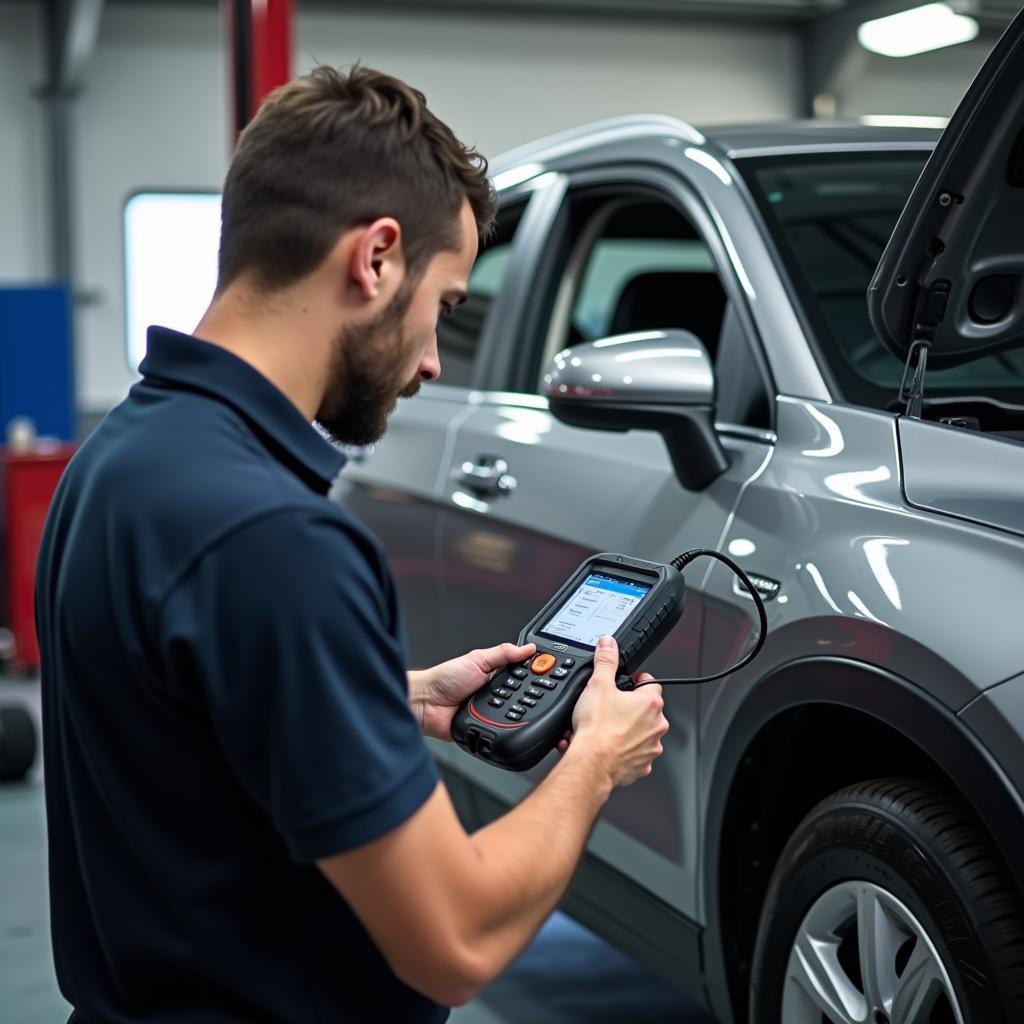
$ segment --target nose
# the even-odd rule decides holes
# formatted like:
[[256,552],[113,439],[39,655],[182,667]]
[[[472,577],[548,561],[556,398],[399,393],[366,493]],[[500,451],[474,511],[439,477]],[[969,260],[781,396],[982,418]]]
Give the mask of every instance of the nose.
[[429,382],[437,379],[440,375],[441,369],[435,334],[430,344],[424,353],[420,361],[418,369],[418,374],[421,380]]

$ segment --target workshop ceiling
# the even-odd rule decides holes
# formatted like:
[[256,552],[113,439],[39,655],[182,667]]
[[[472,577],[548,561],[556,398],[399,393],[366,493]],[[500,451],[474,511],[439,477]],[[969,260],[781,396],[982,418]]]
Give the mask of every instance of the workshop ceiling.
[[[915,6],[928,0],[295,0],[297,6],[317,9],[394,11],[483,13],[562,17],[683,20],[696,18],[720,21],[741,20],[745,22],[807,24],[836,15],[874,17]],[[1024,0],[947,0],[962,13],[970,14],[980,22],[983,29],[1001,31],[1020,9]],[[115,4],[133,4],[154,3],[204,7],[216,6],[219,0],[106,0]],[[67,4],[70,0],[36,0],[41,6],[57,3]]]
[[[588,17],[608,17],[628,19],[711,19],[723,21],[736,20],[767,22],[808,23],[834,15],[863,15],[865,19],[916,6],[928,0],[295,0],[300,4],[319,8],[378,9],[385,8],[413,10],[421,13],[425,10]],[[1002,30],[1020,9],[1024,0],[952,0],[953,5],[978,19],[984,29]]]

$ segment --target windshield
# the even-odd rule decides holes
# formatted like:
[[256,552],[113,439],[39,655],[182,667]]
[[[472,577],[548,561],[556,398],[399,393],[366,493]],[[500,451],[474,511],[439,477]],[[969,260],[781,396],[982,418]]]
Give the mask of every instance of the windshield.
[[[904,365],[879,341],[869,322],[866,294],[872,274],[928,154],[923,152],[865,153],[751,160],[739,162],[775,240],[798,298],[816,336],[820,352],[846,401],[878,408],[894,407]],[[1017,404],[1024,402],[1024,350],[1011,350],[948,369],[927,371],[926,389],[927,396],[988,396]]]

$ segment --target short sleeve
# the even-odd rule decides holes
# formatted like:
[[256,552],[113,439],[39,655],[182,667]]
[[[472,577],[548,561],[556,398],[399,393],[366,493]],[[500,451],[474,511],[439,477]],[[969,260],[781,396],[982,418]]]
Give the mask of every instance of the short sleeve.
[[205,552],[166,598],[157,625],[167,683],[203,700],[224,754],[244,788],[264,808],[296,860],[307,862],[365,844],[398,826],[421,806],[437,785],[437,771],[409,704],[401,636],[392,606],[390,575],[375,543],[358,528],[332,516],[301,509],[269,514],[236,530]]

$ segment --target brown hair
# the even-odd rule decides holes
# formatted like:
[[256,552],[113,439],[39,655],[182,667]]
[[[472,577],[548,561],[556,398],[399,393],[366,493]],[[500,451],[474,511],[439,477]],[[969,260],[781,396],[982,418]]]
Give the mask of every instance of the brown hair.
[[483,156],[463,143],[427,108],[424,94],[393,77],[357,64],[346,74],[324,65],[272,92],[241,135],[223,190],[218,292],[244,271],[254,272],[258,285],[270,291],[286,287],[312,272],[321,263],[344,230],[383,216],[393,216],[401,226],[406,271],[414,277],[437,252],[460,246],[459,214],[464,198],[470,202],[482,239],[491,231],[496,205]]

